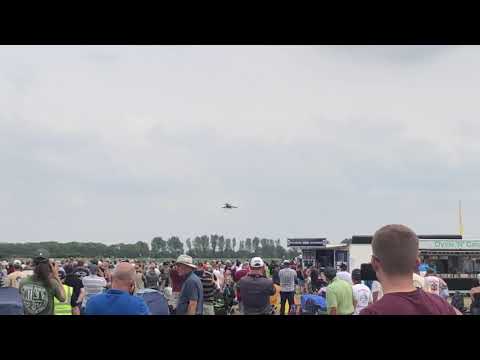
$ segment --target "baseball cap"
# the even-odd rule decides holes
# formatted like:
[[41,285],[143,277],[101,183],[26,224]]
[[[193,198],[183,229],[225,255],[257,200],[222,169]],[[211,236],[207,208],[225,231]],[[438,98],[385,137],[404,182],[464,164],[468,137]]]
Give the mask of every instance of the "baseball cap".
[[264,261],[259,257],[253,257],[250,262],[250,266],[253,268],[259,268],[264,266]]
[[37,251],[36,249],[33,259],[36,261],[48,261],[50,255],[47,249],[38,249]]
[[290,265],[290,261],[288,260],[284,260],[283,263],[283,265]]
[[357,280],[361,280],[361,273],[360,269],[354,269],[352,272],[351,277],[352,275],[352,279]]
[[22,265],[22,262],[19,260],[17,259],[13,261],[13,265]]

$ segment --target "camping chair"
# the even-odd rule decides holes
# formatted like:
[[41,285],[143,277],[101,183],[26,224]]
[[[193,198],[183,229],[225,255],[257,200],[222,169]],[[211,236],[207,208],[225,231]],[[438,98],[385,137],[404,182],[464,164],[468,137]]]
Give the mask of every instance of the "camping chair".
[[137,291],[135,295],[143,299],[147,305],[152,315],[170,315],[170,311],[166,297],[160,291],[146,288],[147,289],[142,289]]
[[18,288],[9,287],[4,288],[0,288],[0,315],[24,315],[24,311],[22,299],[19,292]]

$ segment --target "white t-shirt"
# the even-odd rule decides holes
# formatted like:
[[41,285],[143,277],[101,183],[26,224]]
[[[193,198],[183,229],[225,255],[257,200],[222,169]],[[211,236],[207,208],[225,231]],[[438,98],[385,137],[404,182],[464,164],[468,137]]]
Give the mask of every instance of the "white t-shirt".
[[374,292],[378,292],[378,294],[377,301],[381,299],[383,296],[383,289],[381,283],[377,281],[373,281],[372,286],[372,295]]
[[224,277],[223,273],[219,270],[215,269],[214,271],[213,269],[213,274],[215,275],[217,280],[216,283],[218,288],[222,288],[223,286],[224,281]]
[[438,277],[434,276],[429,276],[425,277],[425,285],[426,291],[434,294],[439,295],[440,293],[440,280]]
[[341,272],[337,272],[336,276],[341,279],[347,282],[352,285],[353,284],[352,280],[351,275],[349,272],[345,271],[339,271]]
[[359,315],[360,311],[367,307],[369,303],[373,303],[373,298],[371,290],[366,285],[362,284],[356,284],[352,286],[353,294],[353,296],[357,303],[355,308],[354,315]]

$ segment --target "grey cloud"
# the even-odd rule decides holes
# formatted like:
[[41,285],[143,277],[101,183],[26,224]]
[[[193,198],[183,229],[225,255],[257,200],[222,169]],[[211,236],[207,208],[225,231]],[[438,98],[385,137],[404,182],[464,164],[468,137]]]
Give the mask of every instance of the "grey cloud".
[[437,57],[449,51],[453,51],[459,46],[433,45],[352,45],[350,46],[333,46],[329,49],[333,49],[336,53],[351,57],[354,60],[369,59],[370,61],[385,62],[397,64],[408,64],[425,62],[434,60]]
[[[338,49],[302,47],[70,47],[66,49],[50,48],[0,48],[2,70],[0,89],[1,112],[0,162],[3,169],[1,196],[3,241],[48,240],[90,240],[110,242],[148,240],[157,235],[192,236],[203,233],[221,233],[239,238],[256,235],[277,238],[324,235],[335,241],[355,233],[367,233],[386,222],[406,222],[420,232],[455,232],[456,201],[461,197],[472,215],[476,209],[478,172],[476,164],[479,150],[474,137],[478,110],[473,94],[478,88],[478,79],[469,64],[480,58],[475,48]],[[431,66],[401,72],[395,63],[418,64],[428,59]],[[226,200],[240,205],[238,211],[226,212],[219,207]],[[466,228],[476,232],[473,219],[465,215]]]

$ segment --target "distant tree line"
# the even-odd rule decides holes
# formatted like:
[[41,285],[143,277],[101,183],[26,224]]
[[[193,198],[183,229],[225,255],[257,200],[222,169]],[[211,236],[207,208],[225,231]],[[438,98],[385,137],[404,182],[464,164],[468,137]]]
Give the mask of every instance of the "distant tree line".
[[151,240],[150,247],[147,242],[139,241],[133,244],[119,244],[107,245],[102,243],[86,242],[70,242],[66,243],[52,242],[0,243],[0,258],[24,257],[25,258],[32,257],[37,249],[42,248],[50,251],[50,256],[55,258],[72,257],[79,257],[96,258],[103,257],[126,258],[175,258],[179,255],[185,253],[195,258],[247,258],[253,256],[261,256],[267,258],[292,258],[300,254],[295,250],[291,249],[287,250],[280,243],[280,239],[276,240],[255,237],[237,241],[235,237],[231,239],[216,235],[202,235],[182,242],[179,237],[173,236],[165,240],[161,237],[156,237]]

